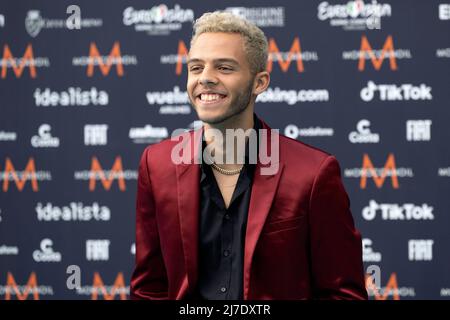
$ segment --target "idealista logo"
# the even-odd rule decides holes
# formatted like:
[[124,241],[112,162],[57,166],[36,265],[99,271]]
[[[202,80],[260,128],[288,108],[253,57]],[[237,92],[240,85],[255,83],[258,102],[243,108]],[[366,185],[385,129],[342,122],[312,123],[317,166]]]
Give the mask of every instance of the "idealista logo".
[[383,168],[375,168],[368,154],[363,154],[362,168],[353,168],[344,170],[344,177],[349,178],[360,178],[360,189],[366,189],[367,183],[367,178],[372,178],[375,184],[378,189],[382,188],[386,178],[390,177],[391,183],[393,188],[396,189],[400,188],[398,178],[401,177],[407,177],[411,178],[415,176],[414,175],[412,168],[398,167],[396,165],[394,153],[390,153],[388,156]]
[[55,137],[53,137],[50,131],[51,131],[51,126],[48,124],[43,124],[39,127],[38,131],[38,135],[33,136],[31,139],[31,145],[36,148],[41,148],[39,147],[47,148],[51,147],[55,148],[60,146],[60,142],[59,138]]
[[[42,29],[67,29],[67,18],[63,19],[51,19],[43,18],[39,10],[29,10],[25,19],[25,27],[28,33],[31,37],[35,37],[39,34]],[[95,18],[91,18],[87,19],[80,19],[80,28],[85,28],[102,27],[103,23],[102,19]]]
[[22,57],[18,58],[14,56],[8,44],[3,45],[3,57],[0,61],[1,67],[1,78],[4,79],[7,77],[7,72],[8,68],[12,68],[12,70],[16,78],[20,78],[25,68],[29,69],[30,78],[37,78],[37,68],[50,67],[50,62],[48,57],[34,57],[33,48],[31,44],[28,44]]
[[118,273],[114,281],[113,285],[105,285],[100,273],[95,272],[93,278],[93,286],[82,286],[76,289],[76,293],[79,295],[90,295],[92,300],[98,300],[100,296],[105,300],[115,300],[116,296],[121,300],[126,300],[129,293],[129,286],[126,287],[124,277],[122,272]]
[[256,102],[263,103],[285,103],[289,105],[295,105],[302,102],[325,102],[329,101],[329,93],[327,89],[316,89],[286,90],[281,89],[278,87],[273,88],[269,87],[263,92],[257,96]]
[[6,283],[4,286],[0,285],[0,296],[4,296],[5,300],[27,300],[29,295],[35,300],[39,300],[41,295],[44,296],[48,295],[50,296],[54,295],[53,288],[47,285],[38,285],[37,277],[35,272],[31,272],[28,279],[26,285],[19,285],[17,284],[14,276],[12,272],[7,272]]
[[36,88],[33,95],[35,100],[35,105],[38,107],[73,106],[106,106],[109,102],[109,96],[107,92],[103,90],[99,90],[95,87],[93,87],[89,90],[84,90],[79,87],[69,87],[67,90],[59,92],[53,91],[49,88],[42,89]]
[[6,193],[9,189],[10,182],[14,182],[16,186],[19,191],[23,191],[24,188],[27,181],[30,181],[31,187],[34,192],[39,192],[38,181],[52,181],[51,171],[46,171],[36,170],[34,158],[29,158],[24,170],[20,171],[16,171],[13,162],[8,156],[5,160],[4,172],[0,171],[0,181],[3,180],[3,184],[2,191]]
[[101,55],[97,46],[95,42],[91,42],[89,50],[89,56],[85,56],[75,57],[72,60],[72,66],[87,66],[87,70],[86,72],[88,77],[92,77],[94,74],[94,70],[96,66],[98,66],[102,75],[106,76],[109,74],[112,67],[115,66],[117,76],[121,77],[124,76],[124,66],[131,65],[138,65],[137,57],[134,55],[121,55],[121,49],[120,44],[117,40],[112,46],[111,50],[108,56]]
[[373,244],[372,240],[368,238],[363,238],[362,241],[363,261],[366,262],[381,262],[382,258],[382,256],[380,252],[375,252],[372,248],[372,244]]
[[368,39],[365,35],[362,35],[361,40],[360,50],[343,51],[342,56],[343,60],[358,60],[358,71],[364,71],[366,66],[366,60],[370,60],[372,65],[375,70],[379,71],[384,63],[385,59],[389,59],[389,64],[390,70],[394,71],[398,70],[397,59],[411,59],[412,57],[411,51],[408,49],[395,49],[393,37],[390,35],[387,36],[382,48],[383,49],[378,50],[372,49],[372,46]]
[[392,9],[390,4],[383,3],[379,3],[375,0],[367,3],[361,0],[354,1],[349,1],[343,4],[330,4],[327,2],[321,2],[318,7],[318,19],[322,21],[329,20],[332,27],[341,27],[345,30],[364,30],[381,29],[381,18],[386,17],[390,17],[392,14]]
[[385,287],[378,288],[374,285],[374,281],[371,275],[366,275],[366,287],[369,297],[375,300],[388,300],[390,297],[393,300],[400,300],[400,297],[415,297],[415,289],[412,287],[399,287],[397,279],[397,274],[392,272],[389,278]]
[[366,119],[362,119],[357,123],[356,127],[356,131],[351,131],[348,137],[350,142],[355,144],[356,143],[377,143],[380,141],[380,137],[378,133],[372,133],[369,127],[370,127],[370,121]]
[[194,22],[194,13],[192,9],[182,9],[177,3],[172,10],[165,4],[161,4],[148,9],[143,9],[139,10],[132,7],[127,7],[123,12],[123,24],[126,26],[134,26],[135,31],[139,32],[143,31],[150,35],[168,35],[174,31],[178,31],[182,29],[182,23]]
[[[319,57],[317,51],[302,51],[301,45],[299,37],[294,37],[290,48],[288,52],[280,51],[276,41],[273,37],[268,39],[268,52],[267,71],[272,73],[274,62],[277,62],[282,72],[285,73],[289,71],[291,64],[296,66],[297,73],[301,73],[305,71],[304,62],[318,61]],[[186,64],[188,52],[187,46],[183,40],[179,40],[178,45],[178,54],[161,55],[160,60],[160,64],[176,64],[175,71],[176,75],[182,75],[183,64]]]
[[118,181],[118,186],[120,191],[126,191],[125,180],[137,180],[138,174],[136,170],[123,170],[122,160],[120,156],[116,157],[112,166],[111,170],[103,170],[103,169],[97,157],[93,156],[91,163],[91,170],[75,171],[74,176],[75,180],[89,180],[89,190],[93,192],[96,188],[96,182],[100,179],[101,184],[105,190],[109,191],[115,179]]
[[157,143],[169,137],[168,131],[166,127],[154,127],[148,124],[143,127],[134,127],[130,128],[129,133],[129,138],[135,143],[145,143],[152,144]]
[[191,110],[190,103],[188,95],[186,91],[181,91],[178,86],[174,86],[172,91],[155,91],[146,93],[146,99],[149,105],[151,106],[155,105],[159,106],[159,114],[190,114]]
[[261,28],[266,27],[285,27],[285,7],[229,7],[224,10],[244,18]]
[[367,221],[373,221],[377,217],[377,213],[381,218],[383,220],[434,220],[433,207],[425,203],[421,205],[417,205],[410,203],[406,203],[401,205],[397,204],[387,203],[378,203],[374,200],[370,200],[369,205],[362,209],[362,217]]
[[53,242],[50,238],[46,238],[41,241],[40,246],[40,250],[35,250],[33,253],[33,257],[34,261],[39,262],[60,262],[62,258],[61,254],[62,253],[53,251]]
[[[376,84],[372,81],[368,81],[367,86],[362,89],[360,93],[360,96],[363,101],[368,102],[372,101],[377,95],[379,100],[384,101],[408,101],[429,100],[433,99],[431,92],[432,88],[423,83],[417,86],[410,84],[403,84],[399,85],[391,84]],[[378,91],[378,95],[376,94]]]
[[286,134],[284,135],[293,139],[297,139],[299,137],[322,137],[326,136],[330,137],[334,135],[334,128],[312,127],[304,128],[300,128],[293,124],[290,124],[285,127],[284,134]]
[[40,202],[38,202],[35,208],[37,216],[37,220],[42,222],[61,221],[69,222],[76,221],[84,222],[95,221],[109,221],[111,217],[111,210],[106,206],[100,206],[96,201],[91,205],[85,205],[80,202],[72,202],[66,206],[56,206],[49,202],[45,205]]

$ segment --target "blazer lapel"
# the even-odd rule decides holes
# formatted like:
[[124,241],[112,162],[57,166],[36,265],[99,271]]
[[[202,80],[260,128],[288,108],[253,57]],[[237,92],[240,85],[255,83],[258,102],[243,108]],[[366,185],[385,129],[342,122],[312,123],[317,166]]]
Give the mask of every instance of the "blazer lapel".
[[[189,162],[176,165],[177,187],[178,210],[180,225],[181,236],[188,281],[188,287],[183,287],[182,289],[193,291],[197,282],[198,272],[198,244],[200,193],[198,186],[200,179],[200,165],[193,160],[201,156],[201,142],[203,131],[200,129],[185,135],[188,140],[190,150],[193,151]],[[181,292],[179,296],[185,296]]]
[[[248,300],[249,290],[250,275],[252,260],[256,245],[267,217],[273,202],[274,197],[278,186],[283,168],[283,163],[276,160],[278,163],[278,170],[271,174],[262,174],[261,169],[265,168],[260,162],[258,157],[253,183],[248,215],[245,243],[243,281],[244,300]],[[269,126],[263,122],[263,129],[267,129],[269,133],[267,137],[264,141],[260,141],[260,146],[266,147],[270,155],[271,149],[271,144],[269,143],[271,135],[277,135],[276,139],[279,143],[279,139],[278,133],[272,132]]]

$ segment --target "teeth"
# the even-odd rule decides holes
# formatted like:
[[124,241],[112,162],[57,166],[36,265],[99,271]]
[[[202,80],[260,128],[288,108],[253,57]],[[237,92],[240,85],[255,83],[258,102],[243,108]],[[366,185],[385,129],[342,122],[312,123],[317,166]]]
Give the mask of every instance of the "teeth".
[[202,101],[213,101],[218,100],[222,97],[218,94],[201,94],[200,98],[201,98]]

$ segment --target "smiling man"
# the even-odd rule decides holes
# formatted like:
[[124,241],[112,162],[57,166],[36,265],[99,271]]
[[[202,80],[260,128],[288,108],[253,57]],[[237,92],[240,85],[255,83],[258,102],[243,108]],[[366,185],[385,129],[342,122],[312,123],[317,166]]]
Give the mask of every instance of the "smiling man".
[[[205,14],[195,22],[188,59],[188,77],[187,90],[192,105],[203,124],[202,128],[146,148],[141,158],[139,169],[136,218],[136,264],[131,281],[131,298],[139,299],[368,299],[364,284],[361,248],[361,236],[355,228],[349,206],[349,200],[341,181],[339,164],[332,155],[279,134],[254,114],[255,99],[269,86],[270,77],[266,69],[268,47],[265,35],[259,28],[245,20],[224,11]],[[180,138],[193,151],[183,151],[183,162],[177,158]],[[257,160],[252,157],[252,150],[257,150]],[[267,171],[267,164],[276,170]]]

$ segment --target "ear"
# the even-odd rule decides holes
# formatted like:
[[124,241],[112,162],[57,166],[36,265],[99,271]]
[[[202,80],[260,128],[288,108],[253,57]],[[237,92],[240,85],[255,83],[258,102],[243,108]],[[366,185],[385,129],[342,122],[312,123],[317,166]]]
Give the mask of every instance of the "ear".
[[263,71],[256,74],[255,77],[253,85],[253,94],[258,95],[267,89],[270,83],[270,75],[267,71]]

